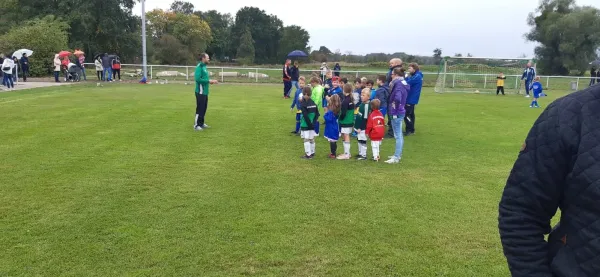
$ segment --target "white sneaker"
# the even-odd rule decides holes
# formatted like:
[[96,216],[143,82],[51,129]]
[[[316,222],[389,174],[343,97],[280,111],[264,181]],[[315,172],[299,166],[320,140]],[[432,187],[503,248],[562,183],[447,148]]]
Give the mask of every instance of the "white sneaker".
[[340,155],[335,159],[340,160],[348,160],[350,159],[350,155],[344,154]]
[[205,128],[210,128],[210,126],[206,124],[204,124],[203,123],[202,128],[207,129]]
[[524,97],[529,98],[530,98],[530,95],[527,95]]
[[400,159],[398,159],[394,157],[392,157],[392,158],[385,162],[385,163],[390,164],[396,164],[400,162]]
[[197,126],[193,129],[196,131],[203,131],[203,128],[199,126]]

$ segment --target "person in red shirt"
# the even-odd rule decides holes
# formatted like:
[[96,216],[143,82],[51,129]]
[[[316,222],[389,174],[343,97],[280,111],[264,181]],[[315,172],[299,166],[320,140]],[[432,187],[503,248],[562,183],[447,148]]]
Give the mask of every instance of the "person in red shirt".
[[384,117],[380,110],[380,101],[377,99],[375,99],[370,102],[371,109],[372,111],[369,116],[367,122],[366,133],[371,140],[373,156],[373,161],[379,161],[380,157],[379,155],[381,143],[385,133],[386,122]]

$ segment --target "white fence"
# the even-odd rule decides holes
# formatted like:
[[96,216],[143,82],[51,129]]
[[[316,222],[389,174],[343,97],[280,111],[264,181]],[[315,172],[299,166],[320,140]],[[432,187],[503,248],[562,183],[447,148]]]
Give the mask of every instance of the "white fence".
[[[209,72],[212,78],[224,83],[282,83],[282,68],[236,67],[230,67],[208,66]],[[468,88],[495,89],[496,83],[496,74],[480,74],[446,73],[445,88],[461,88],[465,86],[464,80],[469,80]],[[148,65],[148,79],[154,80],[190,81],[194,79],[195,66],[159,65]],[[540,76],[546,89],[572,91],[584,88],[590,84],[591,77],[563,76]],[[344,70],[340,71],[340,76],[346,78],[352,83],[354,78],[365,77],[375,80],[377,75],[386,74],[388,69],[383,69],[379,71],[352,71]],[[123,79],[140,79],[142,75],[142,64],[122,64],[121,74]],[[505,84],[505,89],[518,89],[520,85],[520,75],[508,75]],[[424,86],[434,87],[438,76],[438,72],[423,72],[424,78]],[[301,68],[301,75],[307,77],[314,76],[320,76],[320,70],[309,70]],[[95,69],[94,64],[86,63],[86,70],[90,78],[94,77],[92,73]]]

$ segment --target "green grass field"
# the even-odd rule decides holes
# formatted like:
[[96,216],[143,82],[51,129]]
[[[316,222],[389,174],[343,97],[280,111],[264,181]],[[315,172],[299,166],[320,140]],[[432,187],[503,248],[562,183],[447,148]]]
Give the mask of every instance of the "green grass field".
[[[299,138],[289,134],[295,122],[287,100],[282,100],[279,86],[256,86],[221,85],[212,87],[207,122],[212,128],[203,132],[192,131],[195,101],[191,85],[145,85],[110,84],[103,87],[85,85],[0,93],[0,250],[0,276],[422,276],[505,276],[509,275],[497,232],[497,207],[504,183],[527,132],[542,109],[530,109],[523,96],[424,93],[417,109],[417,135],[406,138],[404,156],[400,165],[369,162],[327,160],[328,146],[323,137],[317,140],[317,159],[302,161],[303,147]],[[382,157],[393,153],[393,140],[383,141]],[[559,95],[555,93],[539,101],[544,107]],[[352,151],[358,150],[353,140]]]

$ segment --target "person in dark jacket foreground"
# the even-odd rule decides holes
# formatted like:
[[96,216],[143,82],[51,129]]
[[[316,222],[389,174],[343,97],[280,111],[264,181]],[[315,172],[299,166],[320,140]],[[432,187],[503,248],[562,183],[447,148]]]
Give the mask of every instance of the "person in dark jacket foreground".
[[[600,109],[600,86],[594,86],[559,99],[552,103],[540,116],[531,129],[508,179],[499,207],[499,228],[501,240],[512,276],[567,276],[571,277],[588,276],[600,276],[600,146],[600,121],[597,116]],[[560,222],[551,230],[550,222],[559,207],[561,211]],[[544,240],[544,235],[549,233],[548,241]]]

